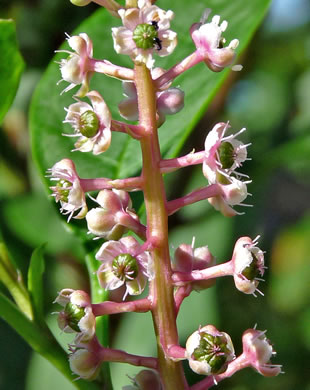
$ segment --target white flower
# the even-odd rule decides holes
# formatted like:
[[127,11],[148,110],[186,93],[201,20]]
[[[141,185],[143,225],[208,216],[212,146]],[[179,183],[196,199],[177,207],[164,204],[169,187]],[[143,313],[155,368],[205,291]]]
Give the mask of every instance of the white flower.
[[73,52],[65,50],[60,50],[56,52],[60,52],[69,53],[69,58],[60,60],[60,69],[63,80],[69,82],[69,86],[64,89],[61,94],[70,90],[76,86],[82,84],[81,87],[75,95],[79,97],[84,97],[89,88],[89,82],[92,75],[91,62],[93,55],[93,49],[92,42],[86,33],[82,33],[77,36],[68,36],[67,40],[69,45],[73,50]]
[[275,365],[270,363],[271,357],[276,354],[274,351],[272,346],[268,340],[265,335],[265,331],[261,331],[254,329],[249,329],[244,332],[242,337],[243,349],[243,354],[247,359],[249,364],[257,371],[262,375],[268,377],[272,376],[276,376],[281,373],[281,365]]
[[[220,16],[218,15],[213,16],[211,23],[204,23],[211,12],[211,9],[206,9],[200,23],[196,23],[192,25],[190,32],[198,52],[203,58],[208,67],[213,71],[218,72],[231,65],[235,58],[235,50],[239,44],[238,39],[232,40],[228,46],[224,47],[226,40],[222,37],[222,33],[226,30],[228,23],[224,20],[220,25]],[[243,69],[239,64],[232,68],[235,71]]]
[[261,293],[257,288],[260,280],[264,273],[265,266],[264,265],[264,254],[262,250],[256,246],[259,236],[254,240],[248,237],[242,237],[238,239],[235,245],[232,258],[233,268],[234,273],[233,275],[235,283],[237,289],[247,294],[251,294],[255,295],[256,290]]
[[58,318],[58,326],[66,333],[77,333],[75,340],[76,343],[87,343],[95,336],[96,320],[92,310],[91,303],[89,295],[85,292],[80,290],[63,289],[59,294],[54,303],[58,303],[64,307],[64,310],[59,313]]
[[245,145],[241,142],[235,139],[239,135],[247,129],[243,128],[237,133],[233,135],[225,136],[226,131],[230,127],[228,123],[217,123],[208,134],[205,140],[205,155],[203,163],[203,174],[208,180],[210,184],[218,183],[223,176],[231,182],[231,175],[233,174],[238,177],[242,175],[235,170],[240,167],[241,167],[243,162],[247,159],[247,148],[249,144]]
[[85,199],[85,195],[80,183],[80,179],[76,171],[75,165],[72,160],[64,159],[55,164],[52,168],[48,169],[48,173],[51,181],[57,181],[56,185],[50,187],[53,191],[52,197],[53,195],[58,203],[59,200],[61,206],[60,210],[64,215],[68,215],[68,222],[73,216],[75,212],[80,211],[73,217],[79,219],[84,218],[88,210]]
[[246,199],[248,195],[246,182],[243,182],[232,177],[228,184],[218,184],[221,191],[221,194],[215,197],[208,198],[209,203],[217,210],[221,212],[224,216],[231,217],[241,213],[236,212],[231,206],[240,205],[244,205],[242,202]]
[[248,194],[246,185],[252,181],[244,181],[239,180],[240,177],[247,176],[236,171],[237,168],[241,167],[243,162],[247,159],[247,147],[249,144],[245,145],[235,138],[247,129],[243,128],[237,133],[233,135],[225,136],[226,130],[230,127],[228,123],[217,123],[208,134],[205,141],[205,154],[203,164],[203,174],[211,184],[217,184],[221,190],[221,195],[209,199],[210,204],[216,209],[220,211],[226,216],[233,216],[238,214],[231,206],[242,204]]
[[150,0],[138,0],[138,8],[122,9],[118,11],[123,23],[123,27],[112,28],[112,35],[114,43],[114,48],[117,53],[128,55],[136,62],[144,62],[148,68],[152,68],[154,63],[152,55],[155,50],[159,56],[166,56],[172,53],[177,43],[177,34],[169,29],[171,21],[174,15],[172,11],[165,11],[152,4]]
[[148,277],[150,277],[151,255],[147,252],[138,253],[141,251],[139,243],[135,238],[129,236],[120,239],[119,241],[109,241],[103,244],[96,255],[96,259],[102,262],[102,263],[97,272],[98,278],[101,286],[108,290],[113,290],[118,288],[125,284],[126,290],[124,300],[127,294],[134,295],[140,295],[145,288]]
[[111,141],[111,114],[102,96],[96,91],[92,91],[86,94],[93,105],[89,105],[88,103],[80,101],[72,104],[66,109],[67,113],[64,123],[70,123],[76,133],[70,136],[78,136],[79,138],[75,144],[76,150],[83,152],[88,152],[92,151],[95,156],[105,151],[109,148]]
[[189,337],[186,343],[186,357],[192,370],[198,374],[207,375],[219,374],[225,371],[229,362],[235,358],[234,348],[230,337],[227,333],[218,331],[213,325],[206,325],[195,332]]

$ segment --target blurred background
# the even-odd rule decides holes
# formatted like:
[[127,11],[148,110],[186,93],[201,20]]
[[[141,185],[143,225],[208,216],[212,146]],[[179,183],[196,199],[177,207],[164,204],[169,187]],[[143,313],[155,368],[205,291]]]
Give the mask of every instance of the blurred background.
[[[274,362],[283,364],[284,375],[269,380],[247,368],[219,386],[223,389],[238,390],[257,390],[263,388],[273,390],[310,390],[309,362],[310,356],[310,269],[309,265],[310,241],[310,215],[309,211],[310,177],[310,0],[273,0],[271,8],[264,22],[240,60],[245,69],[240,74],[233,71],[184,147],[184,154],[193,148],[202,149],[206,131],[218,121],[229,120],[235,131],[245,126],[248,130],[245,140],[252,142],[249,153],[252,160],[246,163],[243,170],[254,181],[248,188],[253,195],[249,202],[256,207],[246,209],[245,215],[231,219],[223,218],[204,202],[187,207],[170,219],[172,251],[182,242],[191,243],[192,238],[187,232],[195,232],[197,246],[208,244],[219,263],[229,259],[235,240],[242,235],[261,236],[260,247],[267,252],[266,283],[259,285],[265,297],[245,296],[236,290],[231,279],[219,280],[213,289],[199,294],[194,293],[185,302],[179,317],[181,342],[200,325],[210,322],[231,335],[237,354],[241,351],[240,339],[243,331],[257,324],[258,329],[267,330],[277,352]],[[12,18],[16,20],[18,41],[26,66],[14,104],[6,116],[0,132],[0,229],[13,257],[25,274],[33,248],[48,241],[46,252],[47,270],[45,284],[46,313],[52,328],[56,320],[49,313],[55,311],[51,303],[59,290],[66,287],[88,290],[88,282],[83,262],[84,250],[76,237],[67,232],[55,206],[49,201],[31,158],[28,124],[28,110],[32,94],[44,70],[64,38],[64,31],[71,32],[81,21],[95,10],[97,6],[78,8],[63,0],[0,0],[0,18]],[[0,389],[21,390],[49,389],[59,385],[63,389],[74,389],[45,362],[32,351],[17,334],[0,319]],[[121,317],[113,317],[113,345],[137,352],[135,346],[141,342],[141,332],[145,332],[142,351],[154,352],[151,318],[127,314]],[[167,180],[169,199],[206,184],[199,168],[188,169],[186,178],[175,175]],[[113,365],[112,369],[121,379],[114,384],[116,390],[128,382],[127,374],[134,375],[138,370]],[[61,337],[64,345],[69,338]],[[198,378],[189,373],[193,382]]]

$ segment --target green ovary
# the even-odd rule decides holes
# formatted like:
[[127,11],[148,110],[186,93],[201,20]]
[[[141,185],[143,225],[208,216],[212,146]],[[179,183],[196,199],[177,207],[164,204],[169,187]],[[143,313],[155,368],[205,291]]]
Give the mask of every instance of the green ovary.
[[157,30],[155,26],[154,26],[150,24],[144,23],[137,25],[137,26],[133,32],[133,36],[132,38],[136,44],[137,47],[145,50],[150,49],[154,47],[156,42],[155,40],[158,36]]
[[139,268],[136,260],[134,257],[127,253],[128,254],[121,254],[114,258],[112,262],[112,269],[115,276],[119,279],[123,281],[130,281],[136,278],[138,275]]
[[222,372],[226,367],[227,354],[229,354],[229,351],[227,347],[225,337],[221,336],[213,336],[207,333],[201,333],[200,335],[201,337],[199,345],[194,351],[193,354],[194,359],[202,362],[205,361],[210,365],[212,374],[216,374]]
[[80,117],[80,123],[79,130],[84,137],[90,138],[96,135],[99,129],[99,121],[98,117],[94,111],[88,110],[83,113]]
[[79,332],[81,331],[78,325],[79,321],[84,317],[85,313],[85,309],[74,304],[70,303],[68,303],[65,307],[65,312],[67,316],[68,326],[74,330],[74,331]]
[[228,142],[223,142],[218,149],[219,157],[220,162],[221,162],[223,170],[224,169],[229,169],[234,163],[234,148],[232,144]]
[[64,202],[68,202],[68,198],[72,185],[69,181],[62,179],[59,181],[58,181],[56,186],[57,192],[58,195],[60,200]]
[[242,275],[246,277],[247,279],[251,281],[255,279],[259,274],[258,260],[256,256],[252,253],[252,257],[253,259],[249,266],[248,266],[242,271]]

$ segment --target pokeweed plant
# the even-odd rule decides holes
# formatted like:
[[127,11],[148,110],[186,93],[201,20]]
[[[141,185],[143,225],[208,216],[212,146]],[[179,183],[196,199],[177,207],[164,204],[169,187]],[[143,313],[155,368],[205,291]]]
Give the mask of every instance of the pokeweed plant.
[[[247,146],[239,138],[245,129],[232,132],[230,123],[218,122],[207,134],[203,150],[178,157],[174,156],[198,118],[188,119],[170,132],[165,128],[167,116],[178,114],[184,107],[185,95],[181,87],[172,85],[175,79],[187,81],[190,88],[198,93],[196,111],[202,110],[230,69],[241,72],[242,66],[236,63],[236,51],[240,41],[235,38],[226,43],[224,36],[229,23],[207,8],[190,29],[193,49],[166,70],[155,66],[157,57],[168,57],[177,51],[178,37],[172,26],[174,11],[161,9],[150,0],[126,0],[124,6],[113,0],[95,0],[105,11],[104,19],[117,26],[112,27],[112,36],[115,53],[127,57],[128,66],[117,65],[106,59],[98,59],[94,56],[92,37],[85,32],[66,37],[69,48],[59,50],[58,57],[62,81],[67,83],[60,96],[74,89],[73,100],[66,106],[63,121],[71,131],[62,134],[68,138],[65,144],[76,152],[71,160],[57,148],[62,130],[53,122],[53,103],[48,99],[42,100],[42,89],[38,89],[31,109],[34,155],[42,171],[52,159],[47,175],[52,193],[69,223],[74,219],[83,219],[91,236],[102,241],[93,260],[91,252],[86,258],[92,289],[92,296],[81,290],[62,289],[54,302],[63,307],[58,314],[59,328],[76,336],[69,346],[69,370],[65,355],[44,324],[40,280],[43,271],[41,248],[34,253],[30,266],[27,291],[4,248],[0,257],[9,281],[6,285],[12,293],[17,306],[2,296],[3,316],[35,349],[52,362],[69,378],[71,370],[76,376],[76,388],[112,388],[107,362],[124,363],[144,367],[124,389],[186,389],[199,390],[208,389],[249,365],[265,377],[281,374],[281,366],[269,362],[275,352],[264,331],[248,328],[242,335],[243,353],[236,357],[230,335],[210,324],[203,324],[189,336],[185,346],[180,345],[176,320],[183,301],[193,292],[213,287],[217,277],[232,276],[237,289],[246,294],[262,294],[258,287],[265,270],[264,253],[258,246],[258,238],[242,237],[237,240],[230,260],[217,265],[207,245],[198,248],[184,243],[175,250],[174,259],[170,256],[168,236],[168,217],[186,206],[205,199],[226,218],[240,215],[248,194],[248,185],[252,180],[239,170],[248,158]],[[126,312],[151,313],[157,345],[157,356],[141,356],[108,347],[107,331],[107,316]],[[192,165],[201,165],[207,185],[177,199],[167,200],[163,176]],[[98,78],[102,74],[121,81],[125,97],[118,105],[119,115],[127,121],[115,119],[115,110],[99,91],[108,79]],[[194,87],[190,69],[201,63],[207,64],[208,80],[223,70],[223,75],[213,83],[207,99],[203,97],[201,84]],[[132,151],[142,150],[142,168],[139,174],[125,176],[125,172],[135,173],[139,164],[135,155],[131,156],[129,168],[115,169],[115,162],[119,157],[117,149],[123,148],[122,155],[133,144]],[[248,42],[270,1],[255,1],[247,9],[257,12],[253,26],[243,34]],[[142,223],[139,213],[133,209],[130,193],[140,191],[143,195],[147,224]],[[182,363],[186,359],[192,371],[206,377],[190,387],[185,376]],[[120,289],[124,291],[122,302],[108,300],[108,291]],[[163,148],[159,139],[160,127],[168,131]],[[76,6],[86,6],[91,0],[71,0]],[[129,296],[139,296],[147,288],[148,297],[129,300]],[[52,133],[58,138],[49,148],[45,148]],[[187,8],[183,4],[176,7],[181,12]],[[39,124],[44,119],[47,131]],[[92,157],[74,158],[80,154]],[[171,158],[163,158],[169,150]],[[52,86],[46,82],[45,91]],[[40,107],[48,114],[43,116]],[[110,37],[104,36],[105,44]],[[231,8],[233,14],[239,10]]]

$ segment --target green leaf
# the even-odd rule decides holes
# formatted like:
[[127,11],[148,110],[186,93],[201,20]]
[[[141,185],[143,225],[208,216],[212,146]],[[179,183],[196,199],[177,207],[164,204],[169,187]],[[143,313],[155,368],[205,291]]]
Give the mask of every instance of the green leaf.
[[28,292],[23,282],[22,275],[20,271],[16,266],[9,255],[8,251],[4,242],[0,242],[0,280],[5,286],[8,290],[13,298],[20,309],[29,319],[33,319],[33,310]]
[[[31,108],[30,124],[32,133],[32,140],[33,156],[42,176],[48,168],[61,159],[69,156],[75,160],[79,174],[83,177],[122,177],[135,174],[141,166],[141,159],[139,145],[137,141],[129,139],[125,134],[113,134],[112,145],[108,151],[98,156],[94,156],[90,153],[70,153],[73,146],[72,139],[61,135],[64,132],[71,132],[70,126],[66,124],[64,130],[62,122],[65,116],[64,107],[68,107],[73,101],[70,93],[59,95],[66,85],[56,86],[56,83],[61,77],[58,67],[53,61],[47,70],[35,94]],[[176,85],[180,85],[186,92],[185,108],[179,114],[168,118],[166,123],[159,129],[162,151],[164,155],[174,156],[178,152],[193,129],[203,114],[214,95],[229,74],[229,69],[217,74],[208,70],[203,63],[176,79]],[[249,2],[238,0],[231,2],[215,0],[210,0],[207,5],[213,9],[213,14],[219,14],[230,22],[224,37],[229,41],[234,38],[238,38],[241,42],[238,50],[238,54],[244,50],[263,18],[271,0],[253,0]],[[172,24],[172,29],[178,32],[179,44],[173,55],[159,59],[156,65],[167,69],[194,51],[194,47],[189,34],[190,24],[199,21],[205,7],[204,3],[198,2],[181,1],[175,2],[171,1],[158,1],[158,6],[166,8],[172,8],[175,13],[175,19]],[[94,53],[96,58],[104,58],[116,64],[131,66],[129,57],[115,54],[112,46],[111,27],[119,25],[119,21],[115,21],[103,10],[99,10],[83,23],[73,34],[85,32],[90,36],[94,44]],[[91,82],[91,88],[100,91],[110,108],[114,118],[119,119],[117,105],[122,98],[122,89],[119,81],[102,75],[95,75]],[[67,55],[63,53],[58,53],[53,60],[59,60]],[[68,45],[64,44],[61,48],[68,49]]]
[[13,102],[19,83],[20,77],[24,67],[24,63],[18,49],[16,37],[15,24],[13,20],[4,20],[0,19],[0,51],[1,55],[0,68],[0,83],[1,87],[0,100],[0,125],[4,117],[4,116]]
[[45,246],[44,244],[34,250],[32,254],[28,271],[28,289],[30,293],[32,300],[35,312],[39,320],[43,320],[43,305],[44,301],[43,286],[43,275],[45,267],[43,254]]

